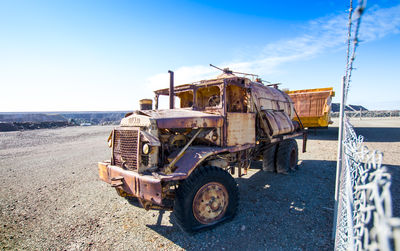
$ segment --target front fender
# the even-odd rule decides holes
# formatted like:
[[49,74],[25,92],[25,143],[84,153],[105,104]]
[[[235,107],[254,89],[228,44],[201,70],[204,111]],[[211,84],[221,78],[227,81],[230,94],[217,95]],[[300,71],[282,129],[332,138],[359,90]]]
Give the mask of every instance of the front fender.
[[253,144],[246,144],[242,145],[227,147],[208,147],[196,146],[188,147],[184,154],[175,164],[176,168],[172,175],[179,175],[180,178],[183,179],[187,178],[193,171],[196,167],[200,166],[202,162],[212,155],[218,154],[224,152],[235,152],[245,150],[255,146]]

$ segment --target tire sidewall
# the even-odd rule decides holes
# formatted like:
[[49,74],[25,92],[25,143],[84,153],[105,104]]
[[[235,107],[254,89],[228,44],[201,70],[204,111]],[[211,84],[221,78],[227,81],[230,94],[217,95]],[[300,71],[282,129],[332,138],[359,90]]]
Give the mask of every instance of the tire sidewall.
[[[298,148],[296,140],[292,139],[288,139],[280,143],[278,147],[276,161],[277,171],[283,173],[281,172],[286,173],[291,170],[293,171],[296,170],[297,165],[298,161]],[[291,165],[292,161],[292,153],[295,153],[294,158],[293,165]]]
[[[293,140],[290,145],[289,156],[289,166],[291,170],[295,170],[297,168],[298,160],[298,149],[297,142]],[[293,155],[294,153],[294,157]]]
[[[189,228],[194,229],[200,227],[205,227],[212,226],[219,223],[223,221],[228,217],[233,217],[236,210],[236,206],[233,200],[237,200],[237,186],[235,181],[232,176],[225,171],[221,169],[217,171],[217,167],[201,167],[206,168],[215,169],[209,171],[208,175],[196,174],[200,176],[196,181],[190,192],[186,194],[186,198],[178,198],[183,200],[184,216],[185,224],[187,224]],[[208,224],[203,224],[197,220],[193,213],[193,201],[198,191],[206,184],[211,182],[215,182],[219,183],[224,186],[227,191],[228,195],[228,204],[224,215],[220,219]],[[209,174],[218,174],[214,176]]]

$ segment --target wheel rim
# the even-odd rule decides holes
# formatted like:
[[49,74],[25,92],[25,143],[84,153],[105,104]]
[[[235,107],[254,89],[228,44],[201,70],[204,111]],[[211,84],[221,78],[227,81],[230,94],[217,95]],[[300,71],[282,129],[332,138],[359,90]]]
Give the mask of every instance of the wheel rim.
[[196,219],[200,222],[204,224],[209,224],[214,222],[222,218],[226,211],[229,202],[229,198],[228,193],[226,189],[222,184],[215,182],[211,182],[202,186],[197,192],[194,198],[193,203],[193,213]]
[[293,169],[294,169],[297,163],[296,162],[296,150],[294,149],[293,148],[290,154],[290,168]]

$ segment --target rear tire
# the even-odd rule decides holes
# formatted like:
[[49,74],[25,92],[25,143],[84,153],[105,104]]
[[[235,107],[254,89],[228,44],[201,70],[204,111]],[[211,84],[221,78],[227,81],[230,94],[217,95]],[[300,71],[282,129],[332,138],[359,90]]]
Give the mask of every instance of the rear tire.
[[275,166],[276,158],[276,143],[268,148],[263,152],[263,171],[271,172],[275,172],[276,170],[276,164]]
[[280,173],[287,174],[290,170],[295,171],[297,166],[298,160],[298,148],[296,140],[292,139],[288,139],[281,142],[278,147],[277,152],[276,164],[277,172]]
[[177,220],[179,225],[187,232],[194,232],[203,229],[209,228],[224,221],[232,219],[236,213],[239,199],[238,194],[238,188],[236,183],[232,176],[227,172],[220,168],[210,166],[198,168],[185,180],[178,187],[174,204],[174,215]]

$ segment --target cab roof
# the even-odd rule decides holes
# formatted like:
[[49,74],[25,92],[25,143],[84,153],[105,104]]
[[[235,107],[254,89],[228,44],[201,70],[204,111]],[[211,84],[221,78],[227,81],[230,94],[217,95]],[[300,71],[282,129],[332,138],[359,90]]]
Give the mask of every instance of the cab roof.
[[[205,87],[214,85],[218,85],[224,83],[224,80],[229,80],[229,82],[244,83],[242,84],[247,85],[251,82],[248,78],[236,76],[237,75],[226,73],[224,73],[216,77],[215,79],[203,80],[200,81],[187,84],[178,85],[174,87],[174,92],[182,92],[194,89],[194,88]],[[169,95],[169,88],[163,88],[165,89],[160,89],[153,92],[157,95]]]

